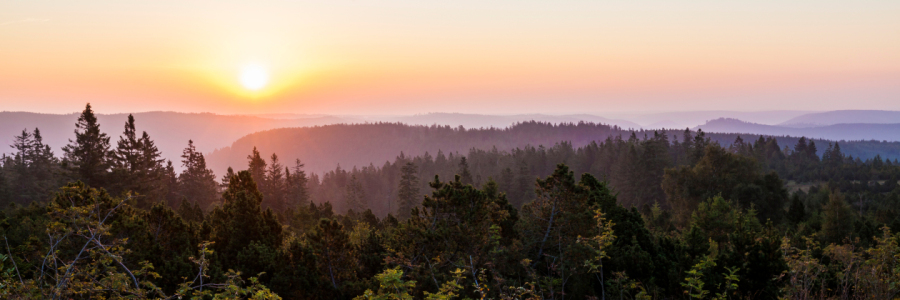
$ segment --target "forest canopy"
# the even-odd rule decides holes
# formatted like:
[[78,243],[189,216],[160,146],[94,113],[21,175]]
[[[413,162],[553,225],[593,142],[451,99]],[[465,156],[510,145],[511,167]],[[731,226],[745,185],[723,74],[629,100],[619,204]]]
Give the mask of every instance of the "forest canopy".
[[[795,138],[706,133],[701,131],[641,132],[588,123],[555,125],[531,122],[504,129],[473,130],[393,124],[342,125],[314,130],[355,132],[359,144],[340,146],[367,149],[375,131],[387,129],[414,134],[420,143],[464,143],[464,150],[397,152],[392,161],[318,173],[306,171],[314,156],[295,158],[296,153],[273,153],[254,148],[242,154],[242,162],[217,175],[191,141],[186,141],[181,162],[164,161],[151,136],[140,130],[140,121],[129,116],[118,138],[103,134],[89,104],[75,123],[75,134],[59,155],[43,143],[39,128],[16,135],[12,155],[0,158],[0,225],[5,243],[0,255],[0,296],[7,298],[117,298],[454,299],[477,298],[508,299],[726,299],[895,298],[900,289],[900,243],[893,233],[900,229],[900,168],[894,143],[829,141]],[[579,139],[518,146],[516,136],[559,137],[552,132],[565,132]],[[417,143],[410,139],[405,145],[393,137],[383,142],[403,147]]]

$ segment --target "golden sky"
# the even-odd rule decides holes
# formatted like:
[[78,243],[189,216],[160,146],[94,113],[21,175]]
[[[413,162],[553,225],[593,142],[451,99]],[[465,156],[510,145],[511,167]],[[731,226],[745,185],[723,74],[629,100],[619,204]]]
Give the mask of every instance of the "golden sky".
[[[510,113],[600,113],[610,111],[736,110],[802,109],[807,110],[858,109],[900,110],[900,0],[815,1],[616,1],[594,0],[534,1],[530,0],[462,1],[335,0],[325,1],[65,1],[7,0],[0,2],[0,111],[77,112],[88,101],[100,112],[172,111],[233,113],[405,114],[431,112]],[[241,70],[253,65],[264,68],[269,79],[264,88],[253,91],[241,85]]]

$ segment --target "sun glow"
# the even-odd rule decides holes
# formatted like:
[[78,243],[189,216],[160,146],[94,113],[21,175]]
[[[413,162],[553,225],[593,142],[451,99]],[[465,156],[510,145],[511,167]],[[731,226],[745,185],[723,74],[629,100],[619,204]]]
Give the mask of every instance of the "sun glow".
[[243,87],[249,90],[256,91],[261,89],[265,87],[269,82],[269,73],[267,69],[263,66],[259,64],[248,64],[243,67],[240,72],[240,82]]

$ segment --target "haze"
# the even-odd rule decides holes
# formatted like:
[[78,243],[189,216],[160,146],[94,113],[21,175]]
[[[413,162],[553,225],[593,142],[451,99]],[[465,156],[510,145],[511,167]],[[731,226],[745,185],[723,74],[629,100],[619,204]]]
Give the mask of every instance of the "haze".
[[[547,113],[551,114],[653,111],[730,110],[741,111],[786,110],[823,111],[845,109],[900,110],[900,1],[645,1],[472,1],[434,2],[364,1],[157,1],[149,2],[127,1],[7,1],[0,5],[0,103],[2,110],[59,113],[77,112],[89,101],[101,113],[156,111],[243,113],[404,114],[432,112],[461,112],[491,114]],[[267,85],[255,91],[240,85],[241,70],[250,64],[266,67]]]

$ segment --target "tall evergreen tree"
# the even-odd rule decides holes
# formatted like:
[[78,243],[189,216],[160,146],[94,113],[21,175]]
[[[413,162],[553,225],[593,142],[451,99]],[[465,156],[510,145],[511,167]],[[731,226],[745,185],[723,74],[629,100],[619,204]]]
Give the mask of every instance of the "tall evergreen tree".
[[513,192],[510,193],[510,201],[515,208],[520,208],[534,195],[534,181],[536,177],[531,175],[529,167],[525,161],[520,161],[518,165],[518,172],[516,182],[516,187]]
[[33,201],[29,192],[33,180],[31,172],[31,157],[33,140],[30,133],[23,129],[21,135],[15,137],[11,147],[17,151],[12,157],[11,166],[12,171],[11,189],[13,201],[19,203],[25,203]]
[[141,137],[136,136],[135,121],[132,115],[129,115],[123,134],[118,142],[114,153],[115,163],[115,170],[119,188],[123,191],[131,191],[139,193],[138,206],[147,208],[152,203],[164,199],[164,192],[165,186],[163,182],[164,175],[163,164],[163,159],[159,150],[146,132],[142,133]]
[[834,191],[830,193],[828,203],[821,208],[824,214],[822,222],[821,237],[826,243],[841,243],[845,238],[849,238],[850,234],[854,231],[854,222],[856,215],[853,210],[845,200],[843,195],[838,191]]
[[191,139],[189,140],[188,147],[183,150],[182,161],[182,165],[184,169],[178,178],[180,195],[193,202],[198,203],[203,207],[207,207],[217,200],[218,196],[217,184],[212,170],[207,169],[203,154],[197,151]]
[[236,175],[232,167],[228,167],[226,172],[223,176],[221,180],[221,184],[220,186],[224,188],[227,188],[232,177]]
[[473,179],[471,173],[470,173],[468,164],[465,156],[462,156],[460,160],[458,173],[456,173],[460,175],[460,182],[465,185],[466,184],[474,184]]
[[280,211],[286,208],[285,202],[286,190],[287,185],[285,179],[284,167],[280,162],[277,155],[273,153],[271,157],[271,162],[268,166],[265,178],[267,179],[262,190],[264,196],[263,207],[273,207],[275,211]]
[[247,156],[248,160],[248,170],[253,177],[254,181],[261,187],[264,187],[266,184],[266,168],[267,164],[263,158],[262,159],[260,153],[255,146],[251,154]]
[[369,208],[367,200],[361,183],[356,175],[352,175],[350,180],[346,188],[345,197],[345,202],[348,208],[353,210],[356,212],[361,212],[365,211]]
[[412,162],[408,162],[401,168],[401,176],[398,191],[398,197],[399,201],[397,214],[401,221],[408,219],[412,208],[418,205],[418,198],[420,197],[418,177],[417,176],[417,168]]
[[289,207],[295,208],[306,204],[310,201],[309,180],[304,169],[304,164],[298,159],[296,159],[293,173],[288,181],[289,187]]
[[76,138],[74,141],[70,139],[69,144],[63,147],[65,163],[64,163],[73,179],[80,180],[92,187],[102,187],[106,185],[106,181],[112,162],[111,158],[113,153],[110,150],[110,138],[104,133],[100,132],[100,126],[89,103],[88,103],[77,121],[75,133]]
[[36,127],[32,135],[31,157],[33,170],[32,171],[34,177],[37,182],[44,183],[45,187],[56,188],[57,183],[55,179],[56,168],[58,167],[58,160],[55,156],[49,145],[44,144],[42,136],[39,129]]
[[171,208],[177,207],[178,203],[184,198],[180,194],[179,181],[172,162],[167,160],[165,166],[162,170],[162,181],[163,189],[162,193],[165,195],[165,200]]

